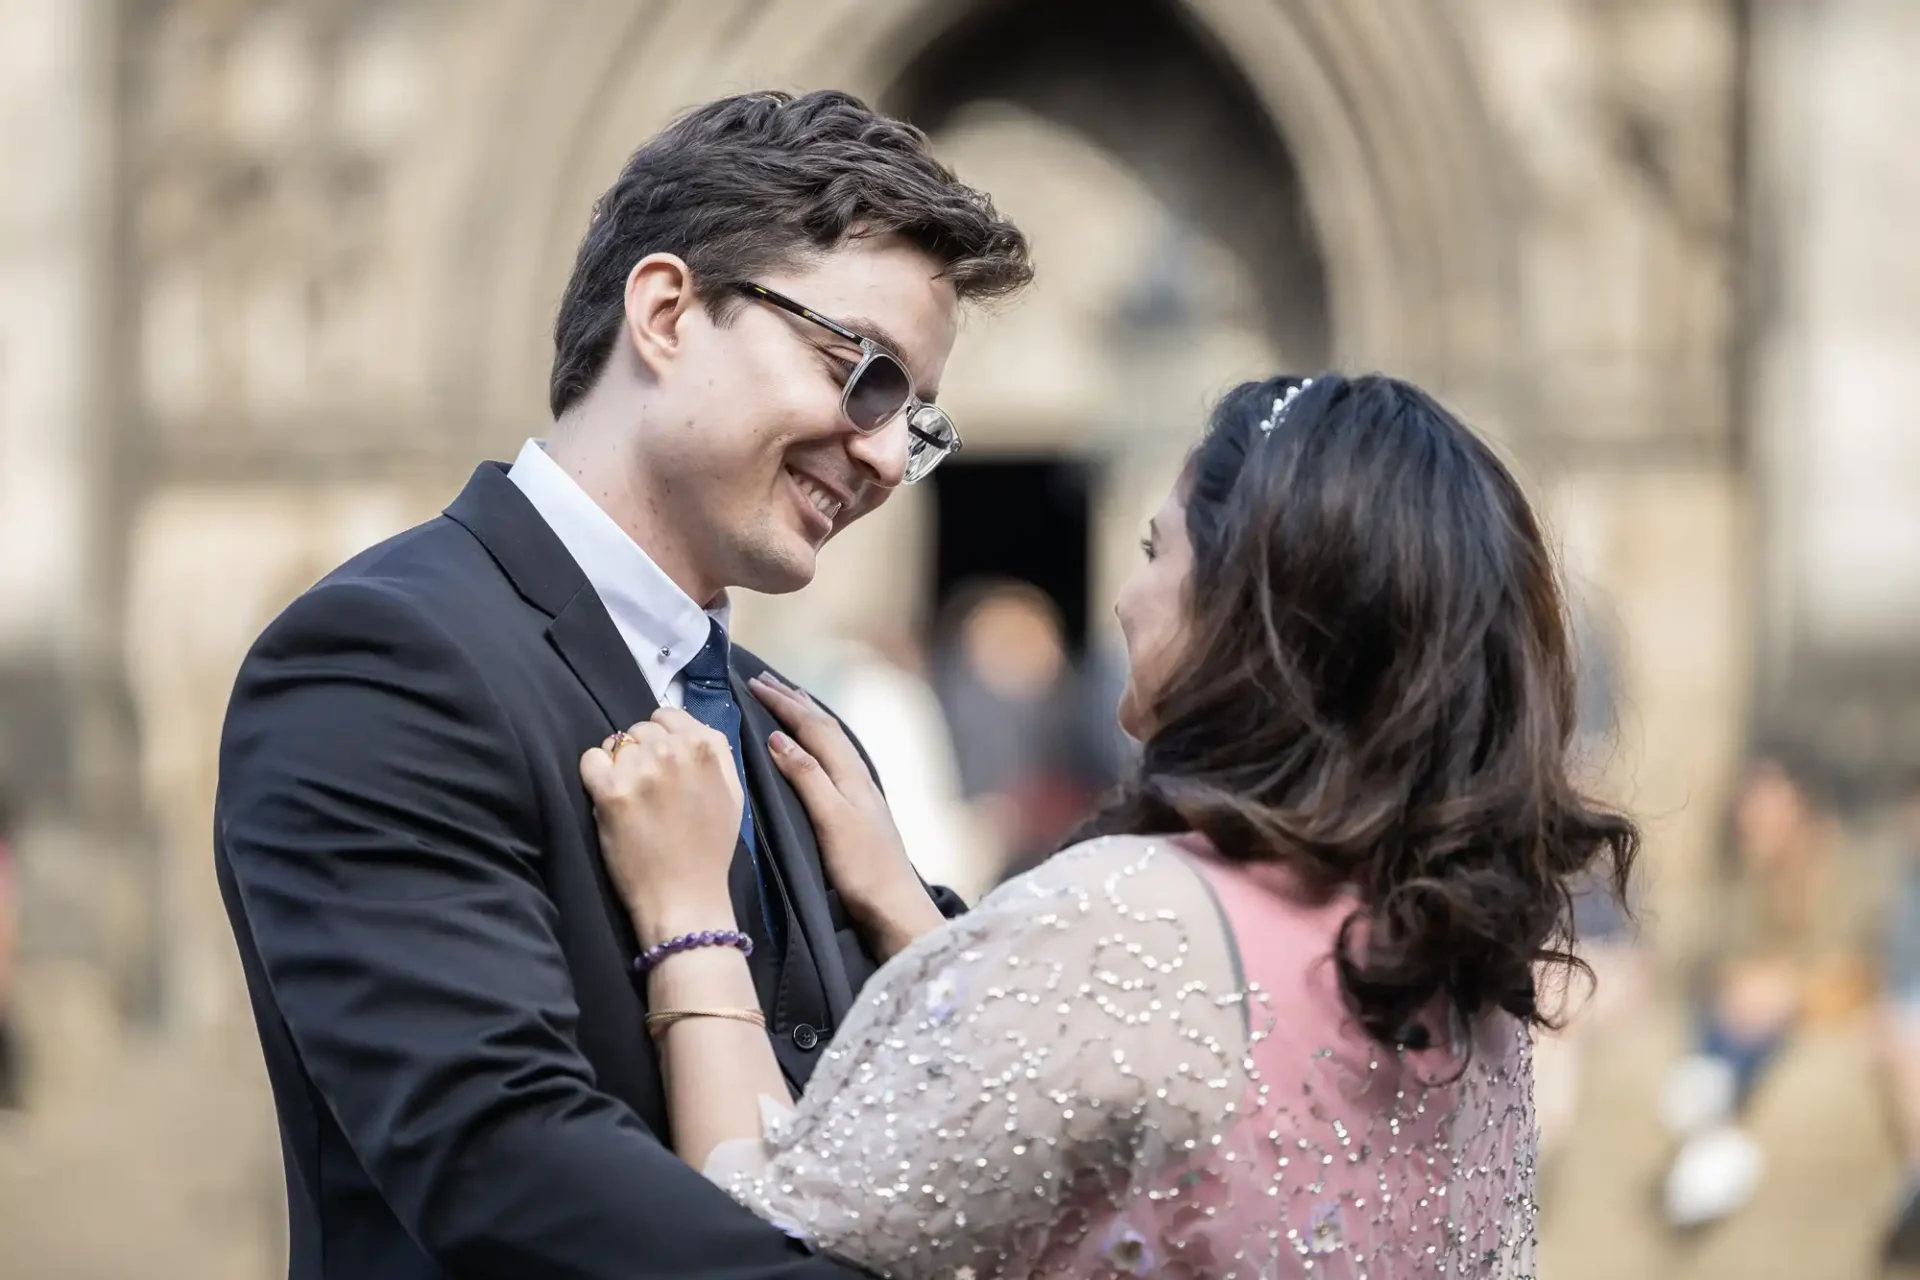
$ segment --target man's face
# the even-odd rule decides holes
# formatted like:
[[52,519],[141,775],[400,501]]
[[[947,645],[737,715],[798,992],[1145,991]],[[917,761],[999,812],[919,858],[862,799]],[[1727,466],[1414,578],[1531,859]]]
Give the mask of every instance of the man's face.
[[[841,411],[843,386],[862,355],[859,345],[764,302],[743,298],[724,325],[716,325],[701,306],[684,312],[673,357],[659,371],[657,407],[638,458],[661,531],[678,544],[668,552],[705,588],[741,587],[770,594],[794,591],[812,580],[818,551],[834,533],[881,504],[902,481],[909,447],[905,413],[897,415],[870,436],[858,433]],[[853,240],[798,270],[771,273],[754,281],[879,342],[905,363],[921,400],[933,400],[955,337],[957,297],[932,260],[901,240]]]

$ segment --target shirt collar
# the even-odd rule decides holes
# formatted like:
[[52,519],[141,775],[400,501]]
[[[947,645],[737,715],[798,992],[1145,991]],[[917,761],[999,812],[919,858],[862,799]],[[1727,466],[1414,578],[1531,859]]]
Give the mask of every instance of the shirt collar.
[[684,592],[545,450],[544,441],[530,439],[524,444],[508,474],[560,540],[601,599],[658,695],[707,642],[713,620],[728,627],[731,607],[724,592],[712,608],[703,608]]

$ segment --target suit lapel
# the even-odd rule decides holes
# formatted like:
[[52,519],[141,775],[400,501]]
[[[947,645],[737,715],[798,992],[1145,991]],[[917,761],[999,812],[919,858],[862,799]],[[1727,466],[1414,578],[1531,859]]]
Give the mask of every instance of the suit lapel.
[[[565,546],[507,474],[505,465],[490,461],[478,467],[464,490],[446,510],[447,517],[465,527],[487,551],[519,594],[551,619],[547,638],[606,718],[605,731],[628,727],[652,714],[657,705],[653,694],[606,609]],[[595,856],[592,863],[609,927],[630,951],[636,946],[631,925],[602,858]],[[598,836],[589,809],[582,809],[583,836],[589,848],[598,850]],[[584,752],[594,741],[574,743],[575,752]]]
[[626,729],[654,714],[659,703],[596,592],[586,583],[560,611],[547,631],[549,639],[607,717],[610,731]]
[[627,728],[655,712],[658,702],[601,600],[565,546],[509,476],[505,464],[490,462],[481,464],[445,514],[469,530],[495,560],[520,595],[552,619],[547,636],[607,718],[609,731]]
[[[816,837],[802,802],[772,761],[767,741],[779,725],[746,685],[741,670],[733,671],[734,695],[742,711],[744,764],[750,788],[763,800],[756,814],[762,825],[762,844],[769,851],[786,886],[794,920],[827,1005],[827,1013],[836,1026],[853,1001],[853,989],[842,958],[828,906]],[[789,973],[804,949],[789,946]],[[804,982],[804,975],[792,974],[793,980]]]

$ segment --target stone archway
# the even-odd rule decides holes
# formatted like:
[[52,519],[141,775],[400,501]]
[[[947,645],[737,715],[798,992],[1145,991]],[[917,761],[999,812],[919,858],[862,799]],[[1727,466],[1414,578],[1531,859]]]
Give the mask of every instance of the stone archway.
[[[1140,17],[1179,31],[1234,69],[1248,100],[1264,112],[1298,175],[1276,175],[1277,190],[1297,192],[1325,270],[1324,335],[1306,321],[1304,351],[1322,347],[1337,363],[1394,368],[1442,387],[1499,428],[1516,420],[1513,371],[1522,364],[1513,228],[1502,157],[1447,8],[1409,0],[1357,0],[1337,6],[1306,0],[1133,0]],[[542,414],[547,328],[585,213],[633,145],[677,109],[721,91],[834,84],[879,101],[942,38],[990,29],[1005,4],[906,0],[899,4],[709,7],[597,5],[515,14],[519,29],[496,35],[491,83],[509,88],[492,117],[475,123],[459,154],[469,198],[455,201],[442,250],[436,384],[455,390],[454,414],[492,440],[511,439]],[[515,174],[516,189],[502,198],[502,174]]]
[[[86,537],[105,550],[99,587],[33,599],[48,652],[94,653],[131,683],[146,810],[166,851],[167,953],[194,948],[209,967],[232,959],[204,856],[218,708],[247,639],[307,579],[356,548],[436,509],[481,453],[496,456],[542,424],[550,318],[589,207],[633,145],[676,109],[727,91],[834,84],[889,103],[944,48],[1005,18],[1012,0],[702,0],[488,0],[147,0],[135,5],[12,6],[22,14],[60,14],[73,48],[41,73],[67,126],[112,139],[113,242],[63,274],[21,332],[62,332],[64,305],[115,289],[112,331],[62,357],[8,366],[10,388],[87,385],[111,406],[37,397],[14,431],[45,495],[86,495]],[[1275,330],[1303,355],[1410,373],[1548,465],[1598,551],[1585,554],[1641,647],[1628,666],[1643,711],[1627,753],[1650,784],[1640,808],[1688,812],[1660,837],[1670,901],[1707,808],[1676,792],[1721,777],[1740,707],[1742,479],[1725,454],[1724,277],[1735,260],[1720,212],[1736,188],[1720,148],[1737,110],[1724,0],[1594,6],[1569,0],[1115,0],[1099,9],[1066,0],[1096,39],[1108,14],[1157,25],[1229,72],[1274,171],[1247,177],[1293,202],[1323,283],[1303,339],[1279,316]],[[117,722],[65,693],[48,696],[87,758],[131,775]],[[207,1043],[259,1098],[252,1034],[234,1010]],[[257,1274],[260,1268],[165,1261],[147,1241],[139,1264],[168,1275]],[[201,1078],[209,1111],[244,1112],[225,1067]],[[98,233],[76,194],[53,202],[77,243]],[[237,1204],[272,1180],[249,1167],[222,1172]],[[16,275],[52,282],[38,242],[23,240]],[[189,1008],[202,1002],[176,955],[166,968]],[[83,869],[70,877],[82,906],[106,896]],[[13,524],[29,541],[69,537],[31,518]],[[905,563],[894,529],[866,524]]]
[[[636,141],[683,105],[751,86],[842,85],[874,100],[911,98],[905,76],[936,71],[940,52],[1005,22],[1011,0],[824,0],[810,4],[597,0],[571,4],[242,5],[176,0],[131,10],[128,47],[139,50],[128,98],[129,253],[140,290],[123,506],[101,538],[128,545],[140,510],[205,489],[286,492],[289,514],[330,492],[379,490],[412,516],[429,514],[480,454],[499,455],[544,423],[549,321],[589,207]],[[1121,15],[1148,31],[1176,33],[1186,56],[1231,72],[1233,100],[1262,117],[1239,155],[1265,154],[1276,171],[1239,180],[1305,211],[1266,269],[1307,279],[1317,261],[1320,304],[1275,324],[1304,354],[1406,373],[1441,390],[1473,419],[1553,464],[1554,432],[1534,397],[1557,397],[1556,413],[1620,431],[1619,458],[1712,416],[1596,389],[1666,386],[1673,368],[1707,388],[1720,385],[1710,326],[1652,284],[1675,280],[1667,231],[1597,162],[1591,186],[1552,193],[1610,223],[1624,272],[1576,236],[1543,241],[1520,186],[1529,151],[1512,128],[1516,100],[1539,97],[1489,50],[1514,25],[1472,5],[1390,0],[1117,0],[1096,12],[1070,0],[1066,15]],[[1601,475],[1589,492],[1674,580],[1668,595],[1640,592],[1658,613],[1726,578],[1722,552],[1676,559],[1672,545],[1727,545],[1728,482],[1709,457],[1701,489],[1625,487]],[[172,655],[217,688],[237,655],[211,649]],[[1642,341],[1638,317],[1669,314],[1690,344],[1676,361],[1665,331]],[[1662,647],[1673,689],[1723,689],[1667,657],[1697,650]],[[1713,298],[1710,258],[1673,295],[1686,305]],[[291,551],[334,546],[330,530],[291,529]],[[1625,277],[1624,305],[1588,307],[1596,287]],[[1522,270],[1550,257],[1555,277],[1520,287]],[[1728,627],[1737,610],[1716,590],[1710,615]],[[1601,151],[1575,114],[1555,126]],[[201,832],[172,834],[184,857],[198,857]],[[156,574],[157,549],[127,569],[136,580]],[[312,86],[309,99],[288,100],[287,84]],[[1649,424],[1631,438],[1612,421]]]
[[[976,103],[1007,103],[1068,129],[1133,171],[1180,220],[1208,233],[1232,253],[1252,279],[1255,306],[1277,348],[1298,368],[1323,368],[1331,358],[1326,274],[1320,245],[1306,208],[1293,155],[1237,63],[1181,7],[1158,0],[1068,0],[1038,8],[1000,0],[964,9],[899,68],[880,101],[884,108],[938,134]],[[1075,217],[1094,224],[1111,215],[1093,191]],[[1131,275],[1159,269],[1157,262],[1137,262],[1119,267]],[[1038,245],[1041,272],[1048,272],[1044,246]]]
[[[217,531],[227,519],[226,489],[282,494],[287,555],[325,557],[338,531],[291,514],[354,492],[418,519],[481,455],[505,452],[544,423],[550,321],[588,209],[633,146],[679,108],[729,90],[832,84],[936,114],[952,101],[912,101],[909,82],[1007,19],[1009,0],[829,0],[807,5],[598,0],[564,6],[415,4],[351,11],[319,5],[221,6],[178,0],[140,10],[129,146],[148,176],[129,195],[143,298],[132,414],[135,507]],[[1496,430],[1518,421],[1519,319],[1501,160],[1448,7],[1409,0],[1118,0],[1097,12],[1076,0],[1053,19],[1056,47],[1078,22],[1115,21],[1082,70],[1148,36],[1177,42],[1188,80],[1216,66],[1231,84],[1210,109],[1259,116],[1211,163],[1261,165],[1264,173],[1212,175],[1211,201],[1278,200],[1274,245],[1243,250],[1264,271],[1289,280],[1300,306],[1278,308],[1272,326],[1306,360],[1389,367],[1441,387]],[[206,689],[221,688],[238,653],[180,634],[181,651],[146,655],[141,681],[193,669]],[[218,579],[217,564],[165,567],[194,540],[184,533],[129,563],[128,600],[156,599],[143,583],[176,574]],[[167,838],[183,862],[197,858],[205,837],[184,800]],[[1104,141],[1125,161],[1149,168],[1156,152],[1108,125]],[[147,724],[167,698],[149,689],[134,697]],[[1265,224],[1215,220],[1244,242]],[[166,629],[131,620],[148,651]],[[205,899],[192,916],[202,933],[218,913]],[[262,624],[278,601],[251,604]]]
[[[1629,700],[1640,705],[1620,769],[1664,779],[1722,777],[1740,697],[1739,479],[1722,453],[1728,368],[1716,336],[1727,248],[1714,215],[1731,183],[1705,102],[1728,83],[1720,19],[1706,0],[1690,5],[1692,46],[1656,22],[1651,35],[1586,26],[1576,7],[1490,6],[1410,0],[1116,0],[1096,11],[1069,0],[1068,14],[1133,14],[1229,70],[1268,134],[1275,189],[1304,209],[1299,244],[1311,244],[1321,273],[1321,326],[1300,329],[1339,366],[1390,369],[1433,387],[1554,487],[1544,506],[1599,514],[1588,572],[1643,643],[1630,660]],[[900,0],[888,5],[625,4],[608,1],[549,11],[530,6],[497,10],[484,39],[487,113],[450,132],[432,271],[429,361],[445,421],[462,424],[464,452],[500,451],[543,421],[549,321],[589,207],[637,141],[682,107],[724,92],[829,85],[938,114],[939,98],[916,99],[909,72],[937,72],[943,41],[964,41],[1005,22],[1013,0]],[[1655,787],[1651,806],[1684,812],[1660,839],[1691,850],[1705,845],[1699,810]],[[1684,167],[1696,184],[1662,205],[1643,190],[1644,168]],[[1549,45],[1577,75],[1554,97],[1525,71]],[[1686,48],[1671,66],[1692,68],[1676,89],[1645,66],[1648,48]],[[1658,88],[1627,110],[1613,99],[1639,78]],[[1273,260],[1300,262],[1297,246]]]

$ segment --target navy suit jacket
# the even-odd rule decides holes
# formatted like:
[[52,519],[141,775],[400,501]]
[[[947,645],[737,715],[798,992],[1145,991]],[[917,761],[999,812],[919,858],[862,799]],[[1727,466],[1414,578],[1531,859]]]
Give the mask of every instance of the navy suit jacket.
[[[808,1280],[850,1274],[753,1217],[662,1145],[668,1117],[642,993],[628,975],[636,940],[606,875],[577,763],[582,750],[656,710],[654,696],[585,575],[498,464],[484,464],[444,515],[364,552],[305,593],[259,637],[237,676],[221,746],[214,857],[260,1033],[280,1123],[290,1211],[290,1280],[646,1280],[653,1277]],[[824,876],[806,811],[769,760],[767,711],[739,686],[749,795],[787,919],[783,952],[767,938],[744,845],[732,876],[740,923],[757,935],[753,971],[779,1062],[796,1091],[874,966]],[[765,667],[736,648],[735,685]],[[936,890],[943,911],[960,910],[958,898]]]

